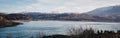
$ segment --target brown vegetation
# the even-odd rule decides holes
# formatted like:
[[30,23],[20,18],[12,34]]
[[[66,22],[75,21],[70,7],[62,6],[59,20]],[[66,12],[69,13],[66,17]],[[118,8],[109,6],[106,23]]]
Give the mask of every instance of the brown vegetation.
[[15,26],[16,25],[20,24],[22,23],[11,21],[12,20],[7,20],[2,16],[0,16],[0,28],[5,27]]
[[73,29],[69,30],[68,34],[70,35],[55,35],[47,36],[43,36],[43,38],[120,38],[120,31],[115,32],[113,31],[101,31],[103,30],[99,31],[95,31],[92,29],[85,29],[87,30],[79,29]]

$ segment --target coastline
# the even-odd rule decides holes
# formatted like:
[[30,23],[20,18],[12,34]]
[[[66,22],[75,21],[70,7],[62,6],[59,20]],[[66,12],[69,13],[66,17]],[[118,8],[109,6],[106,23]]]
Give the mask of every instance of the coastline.
[[1,23],[0,26],[0,28],[10,27],[15,26],[22,24],[23,23],[11,21],[9,22]]

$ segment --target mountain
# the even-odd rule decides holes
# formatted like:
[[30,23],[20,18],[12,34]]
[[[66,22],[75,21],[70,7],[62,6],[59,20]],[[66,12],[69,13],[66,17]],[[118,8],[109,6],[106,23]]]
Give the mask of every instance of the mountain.
[[98,8],[92,11],[86,13],[86,14],[90,14],[100,16],[105,18],[109,18],[114,19],[117,21],[120,21],[120,5],[116,5],[118,6],[112,6],[106,7]]
[[112,6],[106,7],[98,8],[92,11],[88,12],[87,13],[87,14],[91,14],[101,16],[120,16],[120,6],[118,5],[116,6]]
[[28,16],[33,18],[34,19],[39,18],[37,17],[43,13],[37,12],[27,12],[22,14],[28,15]]
[[31,18],[27,15],[19,13],[12,13],[10,14],[0,13],[0,17],[1,16],[8,20],[31,20],[33,18]]
[[28,15],[16,13],[17,14],[11,13],[13,14],[7,14],[5,17],[6,19],[11,20],[31,20],[31,19]]
[[33,13],[29,12],[28,13],[24,13],[27,15],[36,20],[36,19],[39,20],[63,20],[76,21],[100,21],[98,22],[104,21],[108,22],[109,21],[116,21],[116,19],[109,17],[110,18],[106,17],[103,17],[95,15],[87,14],[82,14],[68,13],[57,14],[47,13],[43,13],[37,12],[39,13],[34,12],[36,13],[32,12]]
[[58,13],[60,14],[54,13],[48,13],[34,12],[30,12],[18,13],[14,14],[16,13],[8,14],[1,14],[1,16],[3,16],[8,20],[32,20],[30,19],[35,20],[63,20],[76,21],[91,21],[104,22],[120,22],[120,6],[108,6],[110,7],[106,7],[98,8],[92,11],[85,13],[81,14],[75,13],[60,13],[62,14]]

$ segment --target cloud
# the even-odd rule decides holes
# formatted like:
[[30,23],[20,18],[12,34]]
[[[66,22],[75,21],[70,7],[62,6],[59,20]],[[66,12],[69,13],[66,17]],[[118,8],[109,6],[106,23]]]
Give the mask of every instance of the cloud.
[[[33,11],[38,12],[55,12],[53,11],[58,12],[78,12],[76,13],[80,12],[79,13],[90,11],[97,8],[109,6],[118,5],[120,4],[120,2],[119,4],[120,0],[27,0],[26,2],[23,0],[21,0],[25,2],[18,1],[16,2],[19,2],[13,5],[9,4],[3,4],[5,3],[1,4],[0,5],[4,5],[2,6],[0,6],[0,8],[4,8],[2,9],[0,9],[0,11],[7,12],[20,12],[29,11],[27,12],[31,11],[35,12]],[[7,9],[4,9],[5,7]]]
[[90,11],[95,9],[98,8],[109,6],[119,5],[120,3],[119,4],[120,1],[118,0],[114,1],[110,0],[105,0],[107,1],[103,0],[99,1],[101,0],[70,0],[67,2],[63,4],[65,5],[60,6],[54,10],[58,11],[57,10],[61,12],[68,12],[66,11],[71,12],[79,12],[80,13]]

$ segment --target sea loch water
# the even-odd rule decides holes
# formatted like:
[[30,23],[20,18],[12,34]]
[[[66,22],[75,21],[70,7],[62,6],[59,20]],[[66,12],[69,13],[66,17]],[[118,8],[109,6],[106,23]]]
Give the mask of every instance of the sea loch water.
[[50,34],[67,34],[68,28],[76,28],[81,27],[85,29],[88,28],[92,28],[96,30],[112,30],[117,31],[115,30],[120,30],[119,26],[120,28],[120,23],[114,23],[100,22],[88,22],[74,21],[32,21],[28,22],[23,22],[24,24],[12,27],[0,28],[0,38],[6,38],[6,36],[12,36],[14,38],[30,38],[31,36],[35,36],[40,33],[42,32],[43,33],[52,35]]

